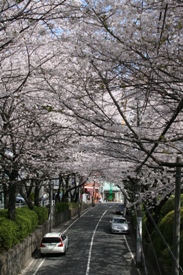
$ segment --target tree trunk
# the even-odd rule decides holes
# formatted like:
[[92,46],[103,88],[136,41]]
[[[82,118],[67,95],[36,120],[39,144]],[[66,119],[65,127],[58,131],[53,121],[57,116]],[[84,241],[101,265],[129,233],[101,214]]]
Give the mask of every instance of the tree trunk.
[[8,202],[9,202],[7,188],[6,184],[3,184],[4,200],[4,209],[8,209]]
[[63,187],[62,184],[63,184],[63,180],[61,174],[59,176],[59,185],[55,198],[55,203],[62,201],[61,200],[60,195],[61,187]]
[[41,186],[40,182],[36,181],[35,185],[35,189],[34,204],[36,206],[40,206],[39,195],[40,190]]
[[[31,194],[33,186],[33,182],[31,180],[31,184],[30,186],[26,186],[25,184],[24,189],[23,187],[22,189],[23,185],[22,186],[20,190],[20,192],[19,192],[22,197],[24,198],[26,203],[30,210],[33,210],[34,206],[31,199]],[[23,191],[23,189],[27,190],[26,191],[26,196],[25,193]]]
[[15,212],[16,206],[15,208],[16,200],[16,185],[12,184],[9,185],[10,188],[9,193],[9,197],[8,212],[8,218],[13,221],[15,220]]

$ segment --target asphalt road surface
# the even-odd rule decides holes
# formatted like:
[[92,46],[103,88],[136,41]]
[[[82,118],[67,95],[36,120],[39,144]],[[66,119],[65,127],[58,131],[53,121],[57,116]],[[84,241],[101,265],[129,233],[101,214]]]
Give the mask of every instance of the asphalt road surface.
[[63,224],[59,227],[52,230],[58,232],[64,232],[69,238],[69,248],[66,255],[46,255],[46,257],[41,257],[39,254],[29,262],[24,270],[19,274],[26,275],[102,275],[147,275],[143,267],[137,269],[135,262],[135,243],[131,234],[127,235],[115,234],[111,234],[109,230],[109,221],[113,214],[115,214],[115,203],[101,203],[87,210],[81,214],[79,218],[77,217]]

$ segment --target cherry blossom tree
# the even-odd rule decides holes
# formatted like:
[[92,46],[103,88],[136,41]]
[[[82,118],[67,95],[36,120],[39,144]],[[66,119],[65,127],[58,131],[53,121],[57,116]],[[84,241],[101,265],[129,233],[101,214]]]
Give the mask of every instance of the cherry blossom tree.
[[[124,4],[123,9],[114,5],[108,1],[106,5],[101,5],[100,1],[96,1],[95,8],[90,2],[85,9],[89,9],[93,20],[91,23],[87,21],[87,29],[84,21],[80,38],[78,41],[78,56],[84,58],[88,61],[88,66],[83,78],[83,86],[88,84],[86,94],[90,91],[93,96],[100,96],[100,102],[105,102],[104,94],[108,94],[111,101],[106,102],[109,104],[113,102],[113,105],[123,120],[128,131],[129,138],[133,137],[133,139],[141,151],[145,153],[147,159],[151,158],[153,162],[163,165],[166,158],[159,161],[158,156],[168,153],[173,156],[172,152],[178,153],[182,149],[178,145],[178,140],[176,139],[176,147],[173,146],[175,131],[177,136],[181,136],[181,126],[179,118],[182,106],[181,95],[182,90],[181,83],[181,62],[178,67],[177,60],[181,61],[180,56],[181,46],[173,43],[173,41],[181,40],[181,35],[179,31],[178,23],[182,14],[175,11],[181,6],[171,1],[168,5],[163,5],[161,1],[153,6],[153,1],[142,6],[140,3],[135,4],[128,1],[118,1],[119,5]],[[160,42],[159,50],[154,50],[157,43],[155,37],[159,38],[159,25],[166,22],[160,22],[160,14],[168,21],[166,27],[162,24],[162,31],[167,39]],[[157,22],[147,28],[147,21],[152,22],[151,18],[157,18]],[[122,26],[121,32],[119,32],[119,21]],[[121,94],[121,98],[116,98],[116,93]],[[170,137],[170,142],[166,138],[167,132]],[[98,92],[92,91],[93,86],[94,86]],[[158,148],[155,157],[152,155]],[[147,36],[147,40],[139,38]],[[88,41],[88,37],[91,37],[90,44]],[[88,75],[88,82],[84,80]],[[123,15],[125,20],[121,22]],[[84,72],[86,65],[82,67]],[[167,19],[167,12],[169,12],[169,16]],[[152,10],[151,15],[148,10]],[[172,28],[168,27],[172,23]],[[84,31],[87,35],[82,35]],[[128,12],[131,16],[127,16]],[[83,43],[86,47],[82,47]],[[164,65],[165,69],[161,69]],[[92,79],[92,72],[94,75]],[[89,87],[89,80],[91,84]]]
[[[73,35],[74,43],[71,62],[73,68],[67,68],[70,79],[69,85],[63,86],[68,95],[66,99],[60,103],[69,110],[68,115],[76,117],[80,133],[84,136],[90,136],[108,144],[107,154],[119,157],[121,151],[121,160],[133,161],[134,165],[132,171],[137,174],[141,171],[166,167],[176,167],[176,156],[182,154],[182,122],[181,118],[182,112],[182,60],[181,56],[182,48],[181,43],[182,39],[181,8],[182,4],[178,1],[169,1],[165,3],[161,1],[89,1],[81,8],[85,16],[73,28]],[[148,173],[144,172],[144,181]],[[167,180],[167,189],[170,184]],[[155,178],[158,173],[154,173]]]
[[[50,102],[53,98],[51,92],[48,96],[48,91],[42,83],[46,83],[43,64],[49,64],[55,55],[54,50],[54,36],[56,41],[60,31],[57,31],[57,25],[62,23],[64,28],[64,18],[66,23],[71,11],[73,15],[77,8],[77,2],[71,1],[39,1],[29,0],[27,1],[2,1],[0,5],[1,16],[0,23],[1,44],[0,45],[1,70],[0,95],[1,121],[1,146],[0,150],[1,158],[1,166],[2,184],[9,197],[8,208],[8,215],[10,219],[15,219],[15,195],[22,185],[33,178],[36,181],[42,180],[55,174],[58,169],[58,163],[64,160],[64,153],[60,159],[60,148],[66,144],[71,134],[64,123],[58,125],[50,115]],[[53,170],[53,163],[59,154],[59,159]],[[60,133],[64,129],[66,130],[60,139]]]
[[[133,190],[133,181],[141,174],[141,189],[143,193],[156,192],[161,188],[167,192],[171,182],[162,183],[163,172],[157,173],[153,171],[166,171],[165,167],[173,168],[177,165],[175,161],[177,155],[182,155],[182,57],[182,17],[181,2],[170,0],[165,3],[161,1],[130,1],[125,0],[113,1],[109,0],[103,1],[34,1],[3,1],[1,5],[2,17],[0,21],[1,26],[2,42],[0,47],[1,67],[1,138],[1,158],[3,166],[9,168],[13,165],[14,176],[13,181],[17,181],[19,172],[23,167],[27,172],[30,178],[39,179],[74,173],[87,177],[93,171],[103,171],[106,178],[110,179],[123,186],[122,180],[129,179],[130,174]],[[147,180],[150,169],[152,181]],[[154,183],[158,174],[158,184]]]

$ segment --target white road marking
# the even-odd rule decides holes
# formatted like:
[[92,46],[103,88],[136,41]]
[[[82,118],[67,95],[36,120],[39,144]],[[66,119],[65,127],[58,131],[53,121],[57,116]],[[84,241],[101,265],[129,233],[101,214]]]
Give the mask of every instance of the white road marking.
[[92,249],[94,237],[99,224],[103,217],[107,211],[108,210],[106,210],[101,217],[96,226],[93,232],[92,239],[91,239],[89,252],[88,259],[87,267],[86,274],[87,275],[89,274],[90,267],[91,257]]
[[[127,240],[125,235],[124,238],[124,239],[127,247],[130,253],[132,259],[135,265],[136,265],[135,256],[132,252],[129,245]],[[141,274],[138,268],[137,267],[137,271],[139,275]]]
[[46,258],[44,258],[39,265],[36,270],[33,274],[33,275],[37,275],[36,274],[40,268],[43,264]]
[[34,259],[32,259],[28,264],[26,267],[27,268],[23,268],[25,269],[23,270],[18,274],[21,275],[19,274],[23,275],[21,274],[26,274],[26,272],[33,263],[34,261]]
[[[91,258],[92,250],[95,234],[101,220],[108,210],[106,210],[102,215],[95,228],[93,232],[92,238],[90,243],[90,247],[89,251],[88,260],[86,272],[86,275],[89,275],[90,267]],[[124,239],[127,247],[130,253],[132,259],[134,263],[135,264],[136,264],[135,259],[135,257],[131,250],[129,245],[125,236],[124,235]],[[64,232],[65,233],[79,218],[83,216],[92,209],[92,208],[82,214],[81,216],[74,220],[74,222],[70,224]],[[33,274],[34,275],[36,275],[39,270],[43,264],[46,259],[45,257],[40,263],[39,265]],[[26,271],[31,265],[34,261],[34,258],[28,265],[25,270],[20,274],[26,274]],[[138,274],[140,275],[140,271],[137,269]],[[110,209],[112,207],[111,205]],[[93,216],[92,214],[91,216]]]
[[75,220],[73,221],[75,222],[71,223],[63,233],[67,232],[68,229],[77,221],[78,221],[79,218],[83,216],[88,212],[91,211],[92,208],[90,209],[82,214],[82,215]]
[[[33,258],[26,267],[22,272],[23,273],[19,273],[23,275],[23,274],[27,274],[26,273],[29,268],[33,263],[35,261]],[[86,211],[79,217],[75,220],[74,221],[74,222],[70,224],[64,232],[65,233],[78,219],[83,216],[93,208],[90,208],[90,209]],[[46,259],[45,257],[40,263],[39,265],[33,274],[34,275],[36,275],[39,270],[43,264]],[[58,230],[57,230],[58,232],[60,231]]]

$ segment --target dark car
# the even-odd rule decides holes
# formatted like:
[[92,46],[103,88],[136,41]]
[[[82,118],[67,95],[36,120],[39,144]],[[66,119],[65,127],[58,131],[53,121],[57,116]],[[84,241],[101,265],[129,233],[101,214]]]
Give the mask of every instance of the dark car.
[[119,214],[124,215],[124,205],[120,204],[116,206],[116,214]]

